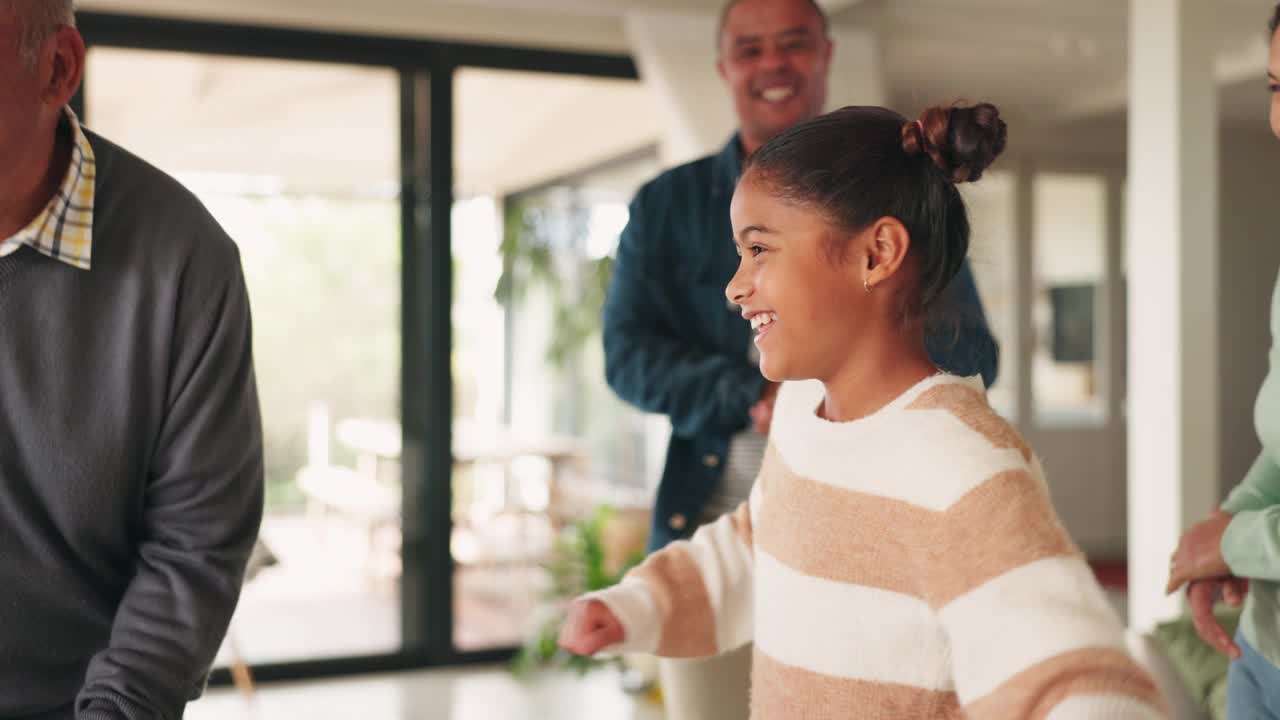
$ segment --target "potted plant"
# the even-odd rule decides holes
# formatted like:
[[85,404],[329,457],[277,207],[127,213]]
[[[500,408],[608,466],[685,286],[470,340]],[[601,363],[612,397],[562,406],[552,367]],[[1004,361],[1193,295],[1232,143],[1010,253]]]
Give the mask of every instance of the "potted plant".
[[536,620],[525,643],[512,661],[512,670],[519,676],[526,677],[539,668],[565,668],[584,674],[593,669],[612,666],[622,671],[624,688],[633,691],[647,690],[650,684],[628,671],[628,665],[622,658],[600,659],[575,655],[559,649],[557,641],[570,601],[583,594],[607,588],[619,582],[626,572],[643,560],[646,529],[646,512],[615,509],[604,505],[586,519],[568,525],[557,540],[551,558],[544,566],[551,580],[542,611],[536,614]]

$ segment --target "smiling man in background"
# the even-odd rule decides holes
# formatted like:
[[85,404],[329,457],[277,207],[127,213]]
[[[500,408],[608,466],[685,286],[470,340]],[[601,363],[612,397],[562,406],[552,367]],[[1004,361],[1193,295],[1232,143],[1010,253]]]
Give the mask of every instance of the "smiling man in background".
[[[690,535],[697,526],[731,510],[747,498],[762,461],[777,387],[760,375],[750,325],[725,300],[724,289],[738,267],[728,209],[744,159],[777,134],[824,111],[833,46],[825,13],[813,0],[733,0],[724,7],[719,22],[717,71],[731,94],[739,127],[719,153],[665,172],[641,188],[630,206],[630,219],[621,236],[604,314],[604,341],[607,380],[618,396],[642,410],[667,415],[674,427],[654,510],[650,550]],[[750,647],[709,660],[662,660],[659,672],[670,719],[739,720],[748,716]],[[960,320],[959,327],[930,338],[930,355],[940,367],[962,375],[981,374],[989,387],[995,380],[999,350],[988,330],[968,263],[950,288],[950,303]]]

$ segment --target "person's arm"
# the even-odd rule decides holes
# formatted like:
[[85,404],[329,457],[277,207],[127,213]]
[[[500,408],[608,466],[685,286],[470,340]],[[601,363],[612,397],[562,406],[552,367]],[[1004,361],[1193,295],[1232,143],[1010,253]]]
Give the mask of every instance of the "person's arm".
[[1220,548],[1223,559],[1237,577],[1275,581],[1280,581],[1280,469],[1263,451],[1259,456],[1241,484],[1235,488],[1222,505],[1223,510],[1233,515],[1222,537]]
[[1233,575],[1237,577],[1280,581],[1280,471],[1265,449],[1258,456],[1243,480],[1222,504],[1219,511],[1188,529],[1181,536],[1171,560],[1170,577],[1167,589],[1171,592],[1185,582]]
[[1261,510],[1280,503],[1280,468],[1265,451],[1260,452],[1243,479],[1229,494],[1219,508],[1224,511],[1236,515],[1246,511]]
[[753,589],[752,505],[757,507],[762,494],[758,488],[735,512],[699,529],[690,540],[674,542],[653,554],[615,586],[580,598],[575,604],[562,637],[562,645],[581,654],[638,652],[678,658],[709,657],[741,647],[753,638]]
[[937,366],[951,373],[964,376],[981,375],[986,387],[990,388],[997,379],[999,364],[999,346],[989,329],[983,307],[968,260],[964,260],[959,272],[948,287],[945,305],[954,315],[954,323],[948,323],[928,334],[927,343],[930,357]]
[[1038,717],[1073,719],[1154,720],[1165,716],[1156,684],[1127,654],[1122,625],[1105,598],[1090,569],[1061,526],[1041,482],[1027,469],[1001,471],[970,491],[937,516],[919,544],[917,574],[924,579],[927,602],[935,609],[949,642],[956,691],[966,717],[979,720]]
[[[1221,505],[1221,510],[1233,516],[1222,536],[1219,548],[1222,558],[1236,576],[1275,581],[1280,580],[1280,467],[1273,459],[1269,449],[1264,447],[1242,481]],[[1271,435],[1263,432],[1264,423],[1280,412],[1280,397],[1273,381],[1280,365],[1280,286],[1279,279],[1272,294],[1271,313],[1272,342],[1269,374],[1258,394],[1255,420],[1261,439]]]
[[249,554],[256,539],[263,511],[263,445],[251,350],[250,310],[236,249],[228,241],[217,253],[200,253],[185,275],[170,371],[166,413],[155,448],[145,493],[134,575],[121,600],[107,648],[92,658],[76,704],[76,720],[178,720],[187,701],[199,696],[238,599]]
[[766,383],[759,370],[748,361],[745,346],[740,356],[728,355],[674,334],[669,319],[695,310],[673,306],[666,281],[674,269],[666,266],[647,227],[653,220],[643,189],[631,206],[629,220],[621,236],[603,312],[603,339],[607,382],[620,398],[644,411],[665,414],[670,418],[675,432],[685,436],[716,429],[730,434],[748,425],[750,408],[762,395]]

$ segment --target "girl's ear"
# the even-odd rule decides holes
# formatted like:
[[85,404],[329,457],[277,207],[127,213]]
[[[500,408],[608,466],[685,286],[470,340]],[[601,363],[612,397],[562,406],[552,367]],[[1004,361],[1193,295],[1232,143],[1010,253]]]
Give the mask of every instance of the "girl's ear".
[[910,236],[906,228],[897,218],[885,217],[876,221],[865,233],[864,259],[865,264],[863,281],[868,290],[886,281],[897,273],[904,263],[910,250]]

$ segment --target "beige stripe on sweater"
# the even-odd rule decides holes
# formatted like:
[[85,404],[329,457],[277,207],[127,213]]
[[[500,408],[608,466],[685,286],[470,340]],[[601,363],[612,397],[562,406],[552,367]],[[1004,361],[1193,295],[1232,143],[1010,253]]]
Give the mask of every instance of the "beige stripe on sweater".
[[1163,699],[1153,682],[1126,653],[1113,649],[1087,648],[1058,655],[1020,673],[988,696],[969,704],[965,709],[972,717],[991,718],[1015,718],[1031,720],[1044,720],[1058,703],[1071,696],[1109,694],[1136,698],[1154,707],[1162,707]]
[[[771,478],[771,491],[765,497],[757,540],[761,548],[797,571],[818,577],[921,597],[937,608],[993,577],[1036,560],[1077,552],[1055,518],[1042,486],[1024,471],[1003,473],[974,489],[944,513],[936,513],[898,500],[845,490],[793,474],[772,447],[766,455],[764,473]],[[956,550],[963,547],[967,561],[957,563]],[[1021,539],[1016,545],[1004,541],[1012,535]]]
[[661,630],[657,650],[659,656],[677,658],[706,657],[720,652],[716,642],[716,618],[699,569],[683,546],[675,545],[666,551],[653,554],[629,574],[646,581],[658,612]]
[[898,684],[833,677],[778,662],[758,650],[754,653],[752,679],[752,717],[782,720],[826,720],[850,718],[957,720],[964,717],[954,692],[929,690]]
[[[653,602],[617,602],[615,607],[636,609],[623,625],[642,629],[655,625],[646,607],[656,608],[660,654],[685,657],[725,650],[725,637],[739,642],[757,628],[752,717],[761,720],[852,717],[875,719],[1046,718],[1057,707],[1067,720],[1093,716],[1099,707],[1109,719],[1147,718],[1164,707],[1153,683],[1123,651],[1123,630],[1052,509],[1038,463],[1016,431],[990,409],[976,383],[935,377],[868,420],[840,426],[812,416],[819,398],[782,388],[776,420],[777,445],[770,445],[750,504],[650,558],[634,574],[643,580],[601,594],[646,594]],[[797,466],[822,477],[805,477]]]
[[993,578],[1037,560],[1079,554],[1056,518],[1043,485],[1025,470],[1000,473],[971,491],[926,529],[930,537],[921,537],[916,566],[926,585],[927,601],[937,609]]
[[733,513],[729,515],[730,521],[733,525],[736,534],[743,544],[749,549],[753,549],[755,542],[753,525],[751,516],[750,501],[741,503]]
[[948,412],[989,441],[994,448],[1019,450],[1028,463],[1032,462],[1033,454],[1030,448],[1010,424],[991,409],[983,393],[975,388],[957,383],[945,383],[929,389],[907,407],[913,410],[941,409]]

